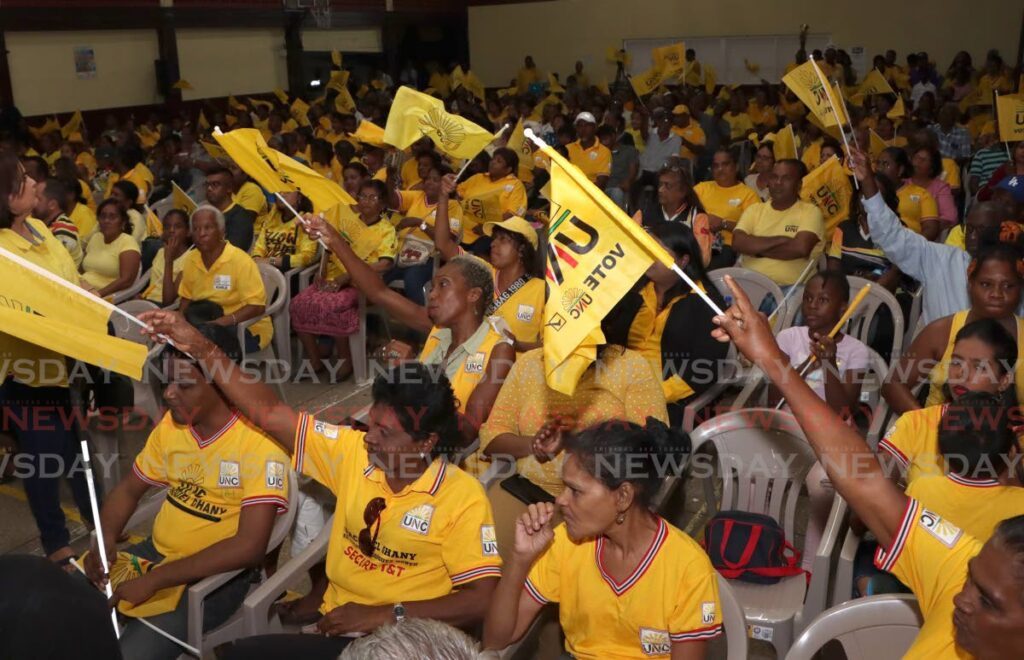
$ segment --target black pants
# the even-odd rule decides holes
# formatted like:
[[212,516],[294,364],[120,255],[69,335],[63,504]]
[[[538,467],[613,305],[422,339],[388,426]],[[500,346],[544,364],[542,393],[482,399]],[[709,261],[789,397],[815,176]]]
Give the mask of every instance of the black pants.
[[346,646],[353,641],[353,638],[343,637],[328,637],[310,634],[277,634],[252,637],[235,641],[222,657],[222,660],[279,660],[283,658],[301,658],[305,660],[335,660]]

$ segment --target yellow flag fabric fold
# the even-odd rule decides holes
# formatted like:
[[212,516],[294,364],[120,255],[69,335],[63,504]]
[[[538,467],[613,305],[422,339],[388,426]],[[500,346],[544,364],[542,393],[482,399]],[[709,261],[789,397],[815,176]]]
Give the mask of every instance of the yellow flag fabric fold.
[[297,99],[290,105],[290,116],[301,126],[309,126],[310,124],[307,114],[310,107],[306,102],[301,99]]
[[795,136],[792,124],[787,123],[785,127],[779,130],[775,135],[773,143],[773,150],[776,160],[797,158],[797,149]]
[[48,133],[59,131],[61,130],[61,126],[56,117],[49,117],[40,127],[29,126],[28,128],[31,134],[37,139]]
[[282,104],[288,104],[289,97],[285,90],[280,88],[276,88],[273,92],[274,94]]
[[1000,95],[996,98],[999,140],[1007,142],[1024,140],[1024,93],[1013,95]]
[[83,118],[80,110],[76,110],[72,116],[68,121],[61,129],[62,137],[66,139],[74,133],[79,132],[83,123]]
[[205,131],[210,129],[211,125],[206,116],[203,110],[201,109],[198,116],[197,124],[200,129]]
[[805,176],[802,183],[801,196],[804,200],[812,203],[818,207],[824,217],[826,228],[826,236],[830,235],[830,231],[842,220],[849,217],[849,210],[852,193],[852,188],[848,178],[841,164],[836,156],[832,157]]
[[548,73],[548,81],[549,85],[548,89],[549,93],[563,93],[567,90],[560,84],[554,73]]
[[385,129],[385,143],[404,149],[423,136],[430,137],[439,149],[452,157],[472,159],[494,139],[494,135],[465,118],[447,112],[442,101],[402,85],[396,94]]
[[178,184],[172,181],[172,194],[173,208],[181,210],[190,215],[197,207],[197,205],[186,192],[179,187]]
[[551,159],[551,220],[549,224],[545,276],[549,291],[544,312],[543,345],[548,386],[571,395],[576,383],[553,378],[560,365],[572,356],[600,326],[601,320],[656,260],[670,266],[674,261],[667,251],[602,192],[577,168],[548,146],[539,149]]
[[703,66],[704,81],[706,94],[712,94],[717,84],[717,75],[715,69],[705,62],[702,66]]
[[653,49],[652,55],[654,66],[663,72],[665,78],[674,78],[684,71],[686,61],[685,58],[685,46],[683,42],[679,42],[668,46],[660,47]]
[[354,114],[356,110],[356,104],[347,87],[343,87],[338,93],[334,100],[335,109],[343,114]]
[[325,211],[341,203],[354,204],[355,200],[340,186],[291,158],[269,147],[258,129],[237,129],[228,133],[214,133],[214,137],[240,168],[257,181],[261,187],[272,193],[299,191],[310,198],[316,212]]
[[872,69],[872,71],[867,75],[858,88],[857,93],[866,96],[880,94],[894,94],[896,93],[881,72],[876,69]]
[[111,310],[102,301],[71,283],[53,281],[59,278],[11,252],[0,247],[0,298],[5,306],[15,310],[51,318],[61,319],[85,330],[105,333]]
[[326,86],[326,89],[331,90],[341,91],[347,88],[347,83],[351,74],[347,71],[334,71],[331,72],[329,81]]
[[184,79],[180,79],[171,86],[175,89],[184,90],[193,90],[194,88],[192,84],[188,81]]
[[826,127],[837,125],[837,115],[841,124],[848,123],[839,98],[839,90],[833,86],[828,91],[822,82],[824,75],[819,77],[820,71],[813,60],[809,60],[784,76],[782,80]]
[[356,139],[361,142],[377,146],[382,146],[385,144],[384,139],[384,129],[365,119],[360,122],[357,130],[351,135]]
[[870,142],[869,147],[869,156],[874,162],[889,145],[872,129],[869,129],[869,138]]
[[343,58],[341,52],[337,50],[331,50],[331,58],[333,66],[340,68],[342,65]]
[[655,65],[643,73],[628,77],[636,94],[641,97],[650,93],[656,89],[664,80],[663,71]]

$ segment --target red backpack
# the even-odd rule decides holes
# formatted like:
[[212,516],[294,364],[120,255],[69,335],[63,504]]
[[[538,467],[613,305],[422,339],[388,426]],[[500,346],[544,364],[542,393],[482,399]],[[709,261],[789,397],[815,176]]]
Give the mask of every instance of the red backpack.
[[767,515],[732,510],[720,512],[711,519],[705,529],[705,538],[702,544],[713,565],[723,577],[761,584],[775,584],[785,577],[803,574],[804,570],[799,566],[801,555],[785,538],[785,534],[779,523]]

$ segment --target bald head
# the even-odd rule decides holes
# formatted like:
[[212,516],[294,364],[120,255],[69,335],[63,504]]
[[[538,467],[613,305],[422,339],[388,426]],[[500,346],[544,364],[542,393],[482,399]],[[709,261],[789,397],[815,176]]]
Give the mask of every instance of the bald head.
[[965,222],[965,247],[968,253],[975,257],[982,244],[998,240],[999,228],[1002,221],[1007,217],[1002,206],[993,202],[979,202],[972,206]]

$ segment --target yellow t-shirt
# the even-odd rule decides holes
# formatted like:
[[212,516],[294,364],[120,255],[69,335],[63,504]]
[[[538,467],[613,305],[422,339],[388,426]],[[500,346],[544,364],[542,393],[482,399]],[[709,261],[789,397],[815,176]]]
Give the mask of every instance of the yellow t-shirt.
[[906,474],[906,483],[910,484],[920,477],[932,475],[940,475],[944,474],[943,459],[938,448],[938,429],[945,406],[937,405],[907,412],[901,415],[888,430],[878,445],[878,451],[891,455],[901,466]]
[[275,205],[265,216],[251,252],[253,257],[278,257],[289,256],[289,268],[302,268],[312,263],[317,253],[317,243],[299,226],[299,222],[289,212],[285,218]]
[[[930,386],[926,401],[927,406],[939,405],[946,402],[943,385],[946,383],[949,364],[952,358],[952,354],[956,336],[965,324],[970,310],[962,310],[954,315],[952,321],[946,347],[941,360],[932,369],[929,375]],[[1024,360],[1018,360],[1015,366],[1015,382],[1018,401],[1024,401]],[[1024,355],[1024,318],[1016,316],[1016,329],[1018,350]]]
[[1024,488],[1017,486],[1004,486],[995,478],[969,478],[950,473],[944,476],[936,475],[922,476],[908,485],[906,492],[930,510],[947,519],[981,542],[987,541],[993,534],[999,523],[1008,518],[1024,514]]
[[962,224],[958,224],[950,230],[944,243],[951,246],[957,247],[961,249],[966,249],[964,227]]
[[[302,414],[297,429],[293,468],[323,484],[337,496],[337,503],[327,557],[328,588],[320,612],[326,613],[346,603],[381,605],[439,598],[477,579],[501,577],[501,561],[495,540],[493,514],[480,482],[439,457],[415,482],[396,494],[390,489],[382,471],[371,463],[364,444],[364,433],[342,426],[335,426]],[[367,504],[375,497],[385,498],[386,506],[382,514],[374,554],[369,558],[359,550],[358,533],[365,527],[364,514]]]
[[[33,387],[50,386],[67,387],[67,378],[64,356],[7,334],[0,332],[0,355],[11,360],[0,359],[0,382],[13,375],[16,381]],[[33,236],[32,243],[11,229],[0,229],[0,246],[22,258],[69,282],[78,284],[80,280],[76,265],[63,243],[53,235],[43,222],[34,218],[27,218],[26,223]],[[14,369],[15,361],[23,361],[27,364],[40,365],[29,369]],[[47,368],[51,363],[57,368]]]
[[[199,250],[187,251],[179,287],[179,295],[191,301],[209,300],[221,306],[225,315],[229,315],[247,305],[267,305],[266,292],[258,267],[249,255],[225,241],[223,252],[207,270]],[[258,338],[260,350],[268,346],[273,334],[273,326],[270,317],[264,317],[250,327],[250,332]]]
[[258,185],[250,181],[245,181],[233,197],[233,201],[242,207],[259,215],[266,213],[268,205],[267,199],[262,190]]
[[[649,416],[667,422],[667,410],[661,387],[646,359],[638,352],[611,346],[602,352],[599,364],[584,371],[573,395],[568,396],[546,386],[542,348],[529,351],[518,356],[499,393],[486,422],[482,426],[479,433],[481,448],[486,448],[496,437],[505,433],[532,436],[554,415],[568,415],[575,419],[579,428],[585,428],[596,423],[613,419],[622,419],[643,425]],[[540,463],[531,455],[517,460],[517,472],[548,492],[556,495],[562,492],[561,468],[565,453],[546,463]]]
[[[690,124],[684,128],[673,127],[671,132],[677,135],[696,145],[702,145],[706,144],[706,137],[704,132],[700,126],[695,120],[691,120]],[[683,144],[680,149],[680,156],[687,159],[696,159],[696,154]]]
[[754,131],[754,125],[750,116],[745,112],[736,113],[726,112],[723,117],[728,123],[730,127],[730,137],[732,140],[745,139],[750,133]]
[[584,148],[578,140],[567,145],[568,156],[571,163],[577,167],[594,183],[600,176],[610,176],[612,155],[610,151],[596,139],[594,143],[590,148]]
[[490,269],[495,280],[494,294],[494,302],[489,312],[504,319],[509,326],[514,337],[521,342],[533,343],[541,340],[541,333],[545,292],[545,284],[543,278],[529,278],[510,295],[506,296],[497,294],[497,271],[487,262],[482,261]]
[[422,181],[418,173],[418,159],[411,154],[403,164],[400,173],[403,188],[408,189],[418,184]]
[[90,187],[86,181],[80,179],[78,180],[81,197],[85,200],[85,204],[94,212],[96,211],[97,205]]
[[902,657],[906,660],[932,660],[936,658],[954,658],[966,660],[973,656],[956,646],[953,619],[954,606],[953,599],[961,590],[966,580],[969,561],[979,553],[983,544],[934,512],[928,510],[918,501],[910,499],[900,528],[891,547],[887,550],[880,547],[875,557],[875,564],[879,569],[890,572],[911,589],[918,601],[924,623],[912,646]]
[[[150,283],[143,293],[141,298],[163,305],[163,281],[165,270],[165,256],[164,248],[161,247],[153,259],[151,267],[149,271],[150,277]],[[172,268],[173,278],[176,279],[181,273],[188,253],[184,252],[172,262]]]
[[83,242],[87,242],[97,227],[98,222],[95,212],[86,205],[79,202],[67,217],[78,227],[80,237]]
[[[654,373],[660,377],[666,375],[663,364],[662,343],[665,327],[675,305],[689,297],[689,293],[678,297],[668,303],[659,311],[657,307],[657,296],[653,283],[648,282],[641,290],[640,294],[643,302],[630,327],[627,343],[630,348],[639,352],[650,364]],[[660,382],[666,402],[672,403],[686,399],[694,394],[694,390],[677,372]]]
[[943,170],[939,178],[948,184],[953,191],[959,190],[962,186],[961,175],[961,171],[960,167],[955,160],[948,158],[942,158],[942,166]]
[[787,286],[796,282],[809,261],[817,258],[823,248],[824,222],[821,212],[815,205],[802,201],[797,201],[794,205],[783,211],[774,210],[770,201],[757,204],[745,211],[736,226],[736,231],[742,231],[753,236],[779,236],[794,237],[800,232],[811,232],[817,236],[818,242],[808,259],[783,260],[766,257],[743,256],[743,267],[756,271],[768,277],[781,286]]
[[602,559],[605,542],[603,538],[575,542],[569,537],[564,523],[555,528],[553,544],[534,562],[525,585],[526,593],[540,604],[558,603],[559,620],[566,639],[565,650],[579,660],[615,660],[644,657],[669,657],[675,644],[714,639],[723,632],[722,617],[716,573],[703,549],[685,533],[657,518],[658,527],[650,546],[631,575],[619,583],[604,570]]
[[167,489],[167,498],[154,521],[152,538],[156,549],[169,560],[190,556],[216,543],[236,535],[242,507],[272,503],[280,514],[288,510],[289,457],[256,426],[236,413],[223,427],[209,438],[202,438],[192,425],[178,425],[168,411],[153,430],[133,464],[133,473],[146,484]]
[[[723,187],[712,181],[705,181],[697,184],[694,188],[699,200],[707,213],[717,216],[726,221],[733,222],[738,222],[744,211],[761,201],[755,192],[743,183],[739,182],[731,187]],[[724,229],[721,234],[726,245],[731,245],[732,239],[732,232]]]
[[[372,225],[366,226],[364,231],[360,235],[358,242],[352,246],[357,255],[365,262],[372,265],[381,259],[390,259],[394,261],[398,252],[398,246],[397,237],[394,226],[388,219],[381,219]],[[337,257],[331,252],[326,278],[332,281],[348,272]],[[343,210],[340,206],[328,213],[327,218],[335,228],[339,228],[335,214]],[[357,215],[353,221],[363,223]],[[331,222],[333,217],[336,222]]]
[[908,228],[917,233],[921,233],[921,225],[924,220],[933,220],[938,218],[937,204],[933,196],[925,189],[910,183],[906,183],[898,189],[897,194],[899,201],[897,213],[902,221]]
[[[414,191],[404,190],[398,192],[400,202],[399,209],[401,215],[397,214],[392,218],[393,222],[398,222],[403,216],[418,218],[433,228],[435,221],[437,203],[429,204],[426,197],[426,193],[422,191]],[[449,223],[451,230],[457,237],[461,236],[462,230],[462,208],[456,200],[449,200]],[[411,235],[423,241],[431,241],[428,235],[417,227],[403,229],[397,234],[400,242],[407,236]]]
[[502,215],[507,214],[524,216],[527,206],[527,197],[524,185],[512,173],[494,182],[486,172],[471,177],[457,187],[458,195],[463,199],[463,244],[473,244],[481,237],[473,230],[487,220],[484,209],[473,201],[495,196]]
[[113,242],[106,243],[102,233],[96,232],[87,243],[82,264],[82,279],[98,289],[105,287],[116,280],[120,274],[120,255],[124,252],[140,252],[139,245],[131,235],[124,233],[119,234]]

